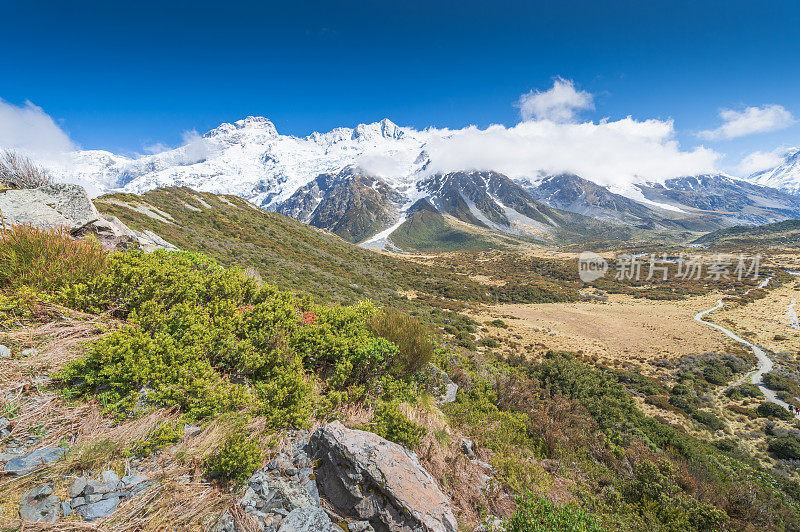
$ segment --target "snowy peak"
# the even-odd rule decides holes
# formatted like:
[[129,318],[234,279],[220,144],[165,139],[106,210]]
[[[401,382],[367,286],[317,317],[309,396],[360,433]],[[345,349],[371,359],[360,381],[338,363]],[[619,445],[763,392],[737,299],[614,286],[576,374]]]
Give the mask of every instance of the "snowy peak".
[[788,150],[782,163],[774,168],[752,174],[748,179],[753,182],[760,185],[779,189],[791,194],[800,195],[800,148],[793,148]]
[[253,134],[261,134],[270,137],[278,136],[277,130],[272,122],[268,118],[257,116],[249,116],[244,119],[238,120],[233,123],[224,123],[202,136],[205,138],[215,138],[233,134],[240,132],[247,132]]

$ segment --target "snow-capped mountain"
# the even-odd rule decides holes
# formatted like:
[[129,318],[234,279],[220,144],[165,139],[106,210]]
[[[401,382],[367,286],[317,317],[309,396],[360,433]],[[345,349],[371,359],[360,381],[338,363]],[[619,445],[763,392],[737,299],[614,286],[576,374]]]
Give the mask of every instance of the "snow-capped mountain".
[[[549,239],[569,231],[572,235],[601,230],[598,225],[630,226],[642,229],[706,231],[741,223],[765,223],[800,217],[800,197],[722,175],[678,177],[655,183],[630,183],[618,190],[596,184],[591,177],[566,174],[509,177],[491,169],[457,168],[436,173],[427,148],[448,139],[449,130],[419,130],[397,126],[388,120],[299,137],[280,134],[271,121],[263,117],[249,117],[232,123],[226,123],[202,135],[191,136],[183,146],[155,154],[130,158],[99,150],[74,152],[70,166],[58,169],[63,180],[81,183],[95,195],[109,191],[140,193],[160,187],[185,186],[204,192],[235,194],[262,207],[336,233],[349,241],[377,248],[393,248],[391,234],[402,227],[407,242],[416,238],[408,228],[412,225],[419,234],[420,220],[435,220],[438,225],[456,224],[461,230],[487,231],[526,238]],[[793,181],[800,189],[800,166],[797,152],[769,177],[785,187]]]
[[59,169],[72,179],[99,191],[120,190],[137,193],[163,186],[186,186],[203,191],[238,195],[271,210],[320,174],[338,172],[348,165],[357,165],[385,176],[395,188],[403,188],[405,178],[425,162],[419,157],[429,133],[399,127],[387,119],[353,128],[338,128],[326,133],[314,133],[306,137],[280,135],[270,120],[262,117],[248,117],[233,123],[225,123],[201,136],[192,137],[187,144],[178,148],[133,159],[97,150],[75,152],[72,167]]
[[800,148],[793,148],[787,152],[783,162],[778,166],[774,168],[752,174],[748,179],[753,182],[760,185],[775,188],[796,195],[800,195]]

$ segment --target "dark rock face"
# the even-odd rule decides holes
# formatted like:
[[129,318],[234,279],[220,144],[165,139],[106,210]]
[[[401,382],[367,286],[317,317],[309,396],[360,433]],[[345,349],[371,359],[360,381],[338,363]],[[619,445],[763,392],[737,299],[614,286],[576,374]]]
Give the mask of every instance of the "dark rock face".
[[411,530],[456,532],[457,524],[448,499],[442,492],[431,475],[422,468],[415,454],[372,433],[348,429],[337,421],[320,428],[312,435],[309,446],[310,456],[320,464],[316,471],[318,484],[323,494],[337,510],[346,515],[368,520],[377,531],[401,531]]
[[428,192],[431,203],[441,211],[465,222],[475,225],[492,228],[507,232],[525,232],[535,229],[548,231],[565,224],[561,214],[538,201],[518,184],[503,174],[489,171],[473,171],[469,172],[453,172],[445,174],[436,174],[417,184],[420,191]]
[[330,230],[344,239],[354,243],[361,242],[393,224],[399,217],[398,208],[404,200],[403,196],[381,179],[367,174],[355,167],[348,167],[336,174],[322,174],[303,187],[299,189],[278,208],[279,212],[316,227]]

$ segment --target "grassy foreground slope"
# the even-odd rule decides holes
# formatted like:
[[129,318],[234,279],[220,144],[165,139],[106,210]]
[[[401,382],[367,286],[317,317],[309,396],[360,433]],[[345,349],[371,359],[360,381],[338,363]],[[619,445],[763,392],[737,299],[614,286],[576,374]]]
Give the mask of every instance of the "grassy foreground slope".
[[[541,360],[499,356],[469,348],[456,348],[448,338],[435,338],[422,320],[364,303],[351,306],[330,305],[261,285],[235,268],[223,269],[207,256],[195,253],[107,253],[90,240],[76,243],[67,236],[18,227],[0,237],[0,342],[12,346],[12,356],[1,363],[0,394],[0,409],[14,420],[14,436],[70,447],[65,459],[35,476],[0,481],[1,528],[11,520],[21,492],[46,480],[62,491],[77,473],[108,468],[122,471],[131,458],[161,481],[146,498],[135,499],[97,527],[117,530],[194,529],[208,523],[243,494],[241,482],[275,455],[281,434],[335,418],[352,427],[361,426],[416,451],[423,465],[451,497],[463,530],[472,530],[485,514],[505,517],[507,531],[642,530],[797,530],[800,485],[761,466],[730,443],[721,445],[687,435],[671,425],[644,415],[619,377],[564,353],[550,353]],[[438,407],[432,399],[427,362],[432,360],[460,385],[455,402]],[[48,349],[48,335],[78,323],[91,330],[87,343],[68,353]],[[478,460],[470,460],[461,449],[461,437],[472,439]],[[193,440],[184,436],[183,422],[196,423],[202,431]],[[480,324],[468,323],[458,333],[474,334]],[[36,387],[24,385],[32,374],[39,377]]]

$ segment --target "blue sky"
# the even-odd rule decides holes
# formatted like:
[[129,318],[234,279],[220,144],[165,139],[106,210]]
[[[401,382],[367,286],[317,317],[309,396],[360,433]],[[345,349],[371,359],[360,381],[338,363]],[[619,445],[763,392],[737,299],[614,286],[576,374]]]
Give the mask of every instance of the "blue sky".
[[[270,117],[280,132],[301,135],[388,117],[399,125],[453,127],[499,123],[511,126],[520,121],[519,97],[531,90],[547,90],[559,75],[592,96],[593,108],[580,111],[581,120],[619,119],[631,115],[637,119],[673,119],[682,147],[704,145],[729,156],[722,163],[730,167],[750,151],[800,145],[800,126],[793,120],[800,115],[800,5],[795,1],[646,1],[474,2],[420,2],[206,2],[202,1],[64,2],[30,0],[3,6],[6,22],[0,35],[3,71],[0,81],[0,98],[17,107],[29,101],[44,109],[79,146],[134,154],[155,143],[178,145],[185,130],[204,131],[251,114]],[[760,108],[777,104],[791,116],[775,131],[742,135],[732,139],[698,137],[697,133],[721,126],[720,109]]]

